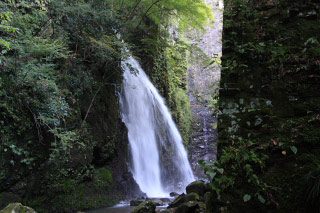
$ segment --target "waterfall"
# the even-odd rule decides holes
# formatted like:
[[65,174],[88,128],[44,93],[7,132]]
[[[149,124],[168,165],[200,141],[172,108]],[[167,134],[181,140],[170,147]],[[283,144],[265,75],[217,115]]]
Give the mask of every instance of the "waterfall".
[[188,159],[187,153],[183,145],[181,136],[176,126],[164,101],[139,64],[131,55],[127,60],[122,61],[122,68],[124,71],[123,87],[120,95],[120,103],[122,118],[127,127],[130,151],[132,160],[131,165],[131,171],[135,180],[142,191],[146,193],[148,197],[166,197],[171,191],[182,192],[187,184],[193,181],[194,177]]

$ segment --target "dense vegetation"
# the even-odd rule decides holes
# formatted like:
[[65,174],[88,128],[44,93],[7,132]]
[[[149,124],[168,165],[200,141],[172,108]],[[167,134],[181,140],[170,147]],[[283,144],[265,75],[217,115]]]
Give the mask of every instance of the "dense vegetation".
[[[124,50],[125,46],[131,49],[166,100],[187,145],[190,136],[191,116],[188,90],[187,71],[191,48],[183,37],[183,32],[190,29],[203,30],[213,19],[210,9],[200,0],[5,0],[0,3],[0,209],[10,202],[20,201],[40,212],[69,212],[111,205],[131,193],[135,186],[126,166],[127,148],[126,130],[118,116],[118,103],[116,93],[121,85],[122,77],[121,60],[126,57]],[[206,199],[208,212],[258,212],[319,212],[320,158],[319,148],[320,132],[320,95],[319,91],[320,49],[320,5],[316,0],[272,1],[225,0],[223,41],[222,78],[219,105],[221,112],[218,126],[219,130],[218,159],[216,163],[201,162],[211,182],[210,199]]]
[[[129,188],[130,177],[124,177],[127,171],[126,164],[126,132],[118,118],[118,106],[116,91],[120,86],[122,78],[121,59],[125,57],[123,49],[125,45],[133,50],[136,56],[143,58],[142,62],[156,84],[168,101],[186,139],[190,126],[190,111],[186,94],[187,86],[186,80],[188,45],[182,41],[178,44],[168,33],[171,27],[180,32],[191,27],[200,30],[212,20],[211,10],[200,0],[82,0],[6,0],[0,2],[0,70],[0,208],[10,202],[19,201],[31,206],[39,212],[64,212],[110,205],[129,193],[124,190]],[[117,186],[122,181],[122,188]],[[122,43],[123,38],[128,44]]]
[[204,164],[207,174],[212,179],[211,186],[213,190],[212,199],[209,203],[210,211],[245,212],[320,212],[319,201],[320,197],[319,184],[319,160],[320,122],[319,118],[320,108],[319,78],[320,62],[320,33],[320,6],[318,1],[265,1],[227,0],[225,3],[223,41],[222,74],[219,105],[221,112],[219,119],[218,161],[214,164]]

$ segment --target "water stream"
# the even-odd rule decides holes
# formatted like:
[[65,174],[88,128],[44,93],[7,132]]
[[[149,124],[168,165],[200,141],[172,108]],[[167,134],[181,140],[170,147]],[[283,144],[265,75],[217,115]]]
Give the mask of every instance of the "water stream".
[[169,193],[173,191],[178,192],[184,191],[186,185],[193,181],[194,177],[188,159],[187,153],[183,145],[181,136],[176,126],[164,101],[139,64],[131,55],[128,59],[122,62],[122,67],[124,71],[124,77],[122,90],[120,96],[120,104],[122,115],[122,121],[127,125],[131,157],[131,171],[135,180],[142,191],[146,193],[148,197],[167,197]]

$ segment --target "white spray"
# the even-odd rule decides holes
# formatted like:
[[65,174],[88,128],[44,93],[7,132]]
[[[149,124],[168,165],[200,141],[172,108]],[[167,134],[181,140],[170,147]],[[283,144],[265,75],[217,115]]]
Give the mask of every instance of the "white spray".
[[166,197],[170,191],[182,192],[187,184],[193,181],[194,177],[188,160],[187,153],[183,145],[181,136],[162,98],[145,73],[137,61],[130,55],[128,59],[122,62],[122,68],[124,72],[123,88],[120,97],[120,104],[122,115],[122,119],[127,127],[131,153],[132,157],[132,164],[131,168],[134,178],[142,190],[150,197]]

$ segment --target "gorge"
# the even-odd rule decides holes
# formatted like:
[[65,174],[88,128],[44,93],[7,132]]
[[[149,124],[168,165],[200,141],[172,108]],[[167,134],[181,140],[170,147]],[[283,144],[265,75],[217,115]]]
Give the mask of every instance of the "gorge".
[[[320,212],[320,130],[320,33],[320,4],[318,0],[128,0],[1,0],[0,5],[0,209],[5,213],[17,210],[42,213],[94,212],[120,203],[128,205],[131,200],[138,206],[135,211],[139,213],[146,209],[168,213],[283,212]],[[155,205],[170,204],[159,210]],[[172,197],[165,199],[171,191]]]

